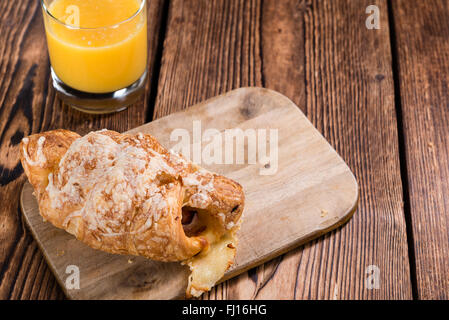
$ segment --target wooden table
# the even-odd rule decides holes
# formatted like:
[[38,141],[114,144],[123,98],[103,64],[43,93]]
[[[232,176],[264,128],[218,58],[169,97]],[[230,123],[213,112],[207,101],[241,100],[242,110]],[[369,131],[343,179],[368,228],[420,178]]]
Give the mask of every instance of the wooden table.
[[[358,179],[361,195],[358,211],[347,225],[323,237],[218,286],[203,298],[210,299],[449,299],[449,104],[449,1],[443,0],[329,0],[325,1],[299,0],[149,0],[149,18],[150,78],[145,97],[126,111],[114,115],[90,116],[75,111],[60,102],[51,86],[41,10],[37,0],[0,1],[0,299],[60,299],[65,297],[23,222],[18,201],[20,189],[26,179],[19,161],[18,144],[23,137],[32,133],[57,128],[73,129],[81,134],[102,128],[124,131],[235,88],[246,86],[266,87],[283,93],[295,102],[348,163]],[[373,4],[379,7],[380,29],[366,29],[367,6]],[[369,289],[365,282],[369,265],[377,266],[380,273],[379,289]]]

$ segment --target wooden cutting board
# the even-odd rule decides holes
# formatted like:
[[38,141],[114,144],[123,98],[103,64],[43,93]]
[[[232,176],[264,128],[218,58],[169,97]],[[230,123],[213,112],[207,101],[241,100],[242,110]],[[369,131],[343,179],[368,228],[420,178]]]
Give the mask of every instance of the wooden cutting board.
[[[348,221],[355,210],[358,200],[358,185],[350,169],[304,115],[297,106],[284,96],[276,92],[260,88],[241,88],[214,98],[185,110],[154,121],[129,131],[134,132],[152,133],[167,149],[174,146],[180,141],[169,141],[174,129],[186,129],[194,141],[192,132],[195,120],[200,120],[202,133],[211,128],[218,129],[224,141],[225,130],[235,128],[261,130],[270,138],[269,129],[277,129],[278,135],[277,172],[273,156],[271,165],[267,159],[256,159],[256,164],[250,164],[246,152],[244,164],[226,165],[222,164],[202,165],[206,168],[227,176],[242,184],[246,195],[244,221],[239,232],[239,243],[235,264],[226,274],[224,280],[235,276],[331,230]],[[183,297],[187,282],[188,269],[178,263],[164,263],[152,261],[141,257],[114,255],[92,249],[78,241],[71,235],[52,226],[41,218],[31,185],[26,183],[21,194],[21,206],[26,221],[56,277],[69,298],[76,299],[169,299]],[[65,285],[68,277],[73,274],[72,265],[79,267],[80,289],[67,289]],[[261,175],[263,169],[266,174],[271,167],[274,174]],[[245,138],[243,145],[248,150],[249,144]],[[235,150],[243,143],[237,140]],[[202,143],[202,148],[207,147],[208,141]],[[267,141],[267,155],[270,149]]]

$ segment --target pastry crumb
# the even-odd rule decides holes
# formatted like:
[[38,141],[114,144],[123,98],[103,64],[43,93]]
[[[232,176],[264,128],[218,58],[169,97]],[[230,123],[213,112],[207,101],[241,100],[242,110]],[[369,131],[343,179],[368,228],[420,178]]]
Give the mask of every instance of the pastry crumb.
[[128,263],[131,264],[134,262],[132,259],[128,259]]
[[328,212],[327,210],[323,209],[321,209],[321,215],[319,216],[323,217],[327,216]]

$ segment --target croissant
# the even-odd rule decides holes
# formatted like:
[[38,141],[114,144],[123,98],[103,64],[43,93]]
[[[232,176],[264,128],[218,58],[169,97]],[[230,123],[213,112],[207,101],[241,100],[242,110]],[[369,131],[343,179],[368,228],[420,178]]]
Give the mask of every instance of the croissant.
[[239,228],[244,205],[244,194],[241,186],[235,181],[203,169],[174,152],[168,151],[150,134],[122,134],[108,130],[92,132],[82,137],[76,133],[66,130],[55,130],[24,137],[21,143],[21,163],[28,178],[34,189],[42,217],[57,227],[64,229],[92,248],[112,253],[137,255],[160,261],[180,261],[190,267],[191,271],[186,292],[186,297],[197,297],[212,287],[233,263],[237,242],[235,234]]

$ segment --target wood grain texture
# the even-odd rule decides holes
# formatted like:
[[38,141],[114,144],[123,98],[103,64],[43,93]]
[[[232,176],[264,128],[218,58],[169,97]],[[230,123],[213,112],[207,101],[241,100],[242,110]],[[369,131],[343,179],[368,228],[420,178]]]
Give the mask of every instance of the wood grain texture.
[[[56,128],[71,129],[82,134],[95,129],[107,128],[119,131],[124,131],[144,123],[152,109],[148,105],[151,85],[148,84],[145,96],[137,103],[127,110],[117,114],[98,116],[89,116],[73,110],[59,101],[50,83],[49,64],[42,16],[39,1],[22,0],[18,1],[1,1],[0,6],[0,160],[0,197],[2,204],[0,211],[0,299],[58,299],[64,296],[36,245],[22,224],[19,206],[19,193],[24,180],[23,170],[20,164],[18,145],[22,137],[29,134]],[[154,80],[153,67],[159,41],[159,27],[163,16],[164,0],[151,0],[148,5],[149,37],[149,79]]]
[[[347,226],[286,255],[216,287],[206,298],[215,299],[263,298],[270,299],[410,299],[412,296],[399,160],[387,8],[386,1],[212,1],[175,1],[171,1],[155,110],[155,118],[183,109],[197,102],[240,86],[263,86],[283,92],[302,109],[313,123],[340,153],[354,171],[361,187],[361,199],[358,213]],[[374,3],[380,8],[381,30],[367,30],[365,26],[365,8]],[[365,287],[366,269],[369,265],[377,265],[381,273],[381,287],[370,291]]]
[[409,189],[408,191],[410,216],[415,259],[417,299],[449,299],[449,137],[447,129],[449,122],[449,102],[448,87],[449,61],[449,5],[447,1],[432,0],[434,1],[415,1],[412,6],[408,1],[392,1],[396,40],[397,60],[403,124],[405,156]]
[[[313,261],[320,261],[317,266],[309,264],[299,268],[299,279],[317,285],[311,291],[297,290],[296,294],[304,298],[314,295],[331,299],[351,298],[364,299],[412,299],[412,293],[406,230],[406,223],[404,217],[399,158],[397,124],[394,101],[391,49],[389,43],[389,27],[386,1],[314,1],[305,11],[306,84],[307,112],[312,121],[337,150],[353,169],[361,185],[361,196],[360,215],[348,227],[341,230],[313,248],[303,257],[314,257]],[[366,7],[373,4],[379,6],[381,30],[369,30],[365,27]],[[368,276],[366,269],[371,265],[378,266],[380,273],[380,289],[368,289],[365,283]],[[309,277],[308,268],[315,269]],[[332,259],[324,257],[330,252]]]
[[[236,180],[241,184],[245,192],[244,220],[238,234],[239,243],[235,263],[226,274],[224,278],[230,278],[266,261],[270,260],[347,222],[354,212],[358,198],[358,185],[350,169],[296,106],[287,98],[273,91],[260,88],[241,88],[188,109],[157,120],[130,131],[153,134],[166,148],[172,148],[180,142],[171,140],[171,133],[175,130],[184,129],[193,137],[194,121],[201,121],[201,131],[204,135],[207,129],[218,129],[221,142],[226,140],[225,130],[235,129],[276,130],[278,136],[275,148],[270,141],[267,154],[273,155],[277,153],[277,157],[270,156],[268,164],[271,171],[266,173],[267,159],[261,159],[261,153],[256,154],[256,164],[249,163],[250,142],[236,139],[235,150],[245,150],[247,160],[240,164],[210,164],[198,163],[208,169]],[[80,290],[66,290],[68,297],[86,299],[171,299],[183,296],[187,285],[188,269],[175,263],[161,263],[138,257],[113,255],[91,249],[64,231],[56,228],[42,219],[31,187],[27,184],[22,194],[21,205],[26,221],[60,283],[65,284],[67,265],[79,266],[81,281]],[[265,139],[257,137],[257,146],[268,145]],[[227,151],[222,143],[221,152],[224,158]],[[211,142],[203,140],[202,151]],[[194,140],[187,144],[193,151]],[[275,139],[267,132],[267,139]]]

